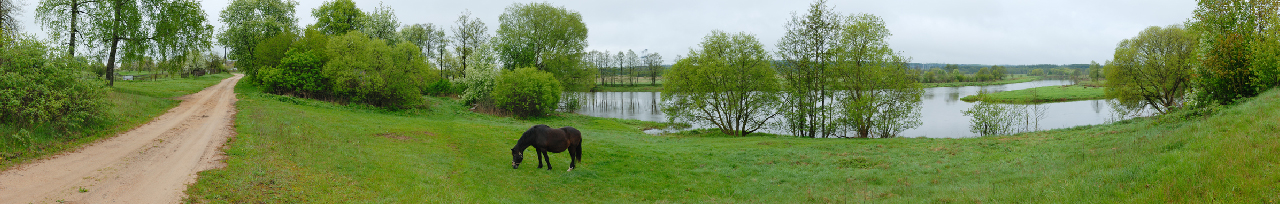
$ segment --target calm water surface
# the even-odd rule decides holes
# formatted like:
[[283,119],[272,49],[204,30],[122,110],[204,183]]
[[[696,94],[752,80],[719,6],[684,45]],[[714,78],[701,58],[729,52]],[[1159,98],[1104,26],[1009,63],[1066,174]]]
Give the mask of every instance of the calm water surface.
[[[963,97],[976,94],[981,90],[992,92],[1007,91],[1046,86],[1066,85],[1071,83],[1065,80],[1042,80],[1038,81],[1002,85],[955,87],[925,88],[922,98],[921,119],[922,124],[916,128],[904,131],[899,135],[907,137],[954,138],[979,136],[969,130],[969,117],[963,115],[963,111],[969,109],[975,104],[958,100]],[[586,93],[586,99],[577,113],[591,116],[664,122],[668,119],[660,110],[660,92],[596,92]],[[1039,123],[1039,129],[1044,130],[1105,123],[1115,117],[1112,108],[1103,100],[1093,100],[1040,104],[1045,110],[1044,117]],[[761,132],[785,134],[784,130],[766,129]],[[696,126],[693,128],[713,128]]]

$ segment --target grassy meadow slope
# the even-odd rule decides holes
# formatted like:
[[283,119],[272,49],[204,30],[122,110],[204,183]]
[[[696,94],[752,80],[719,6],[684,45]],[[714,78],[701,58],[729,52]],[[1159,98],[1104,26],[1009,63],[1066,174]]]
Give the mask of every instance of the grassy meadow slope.
[[154,81],[116,81],[114,86],[106,91],[107,100],[111,105],[106,111],[107,117],[106,121],[96,121],[68,134],[45,128],[36,128],[28,138],[18,139],[10,137],[18,130],[14,127],[0,126],[0,169],[7,169],[17,164],[44,156],[78,148],[83,145],[126,131],[150,121],[155,117],[178,105],[179,101],[172,98],[198,92],[233,75],[224,73],[191,78],[165,79]]
[[[711,131],[655,136],[639,131],[647,122],[567,115],[525,121],[471,113],[452,100],[433,97],[431,110],[387,111],[258,93],[256,87],[240,84],[236,128],[238,135],[228,143],[228,167],[203,172],[187,192],[191,203],[319,203],[342,202],[394,203],[595,203],[602,202],[793,203],[797,202],[982,203],[1104,202],[1108,203],[1203,202],[1248,203],[1280,201],[1280,176],[1276,153],[1280,151],[1280,91],[1271,91],[1251,101],[1222,110],[1215,116],[1194,116],[1186,113],[1128,120],[1116,123],[993,137],[954,139],[903,138],[883,139],[809,139],[770,135],[727,137]],[[533,124],[576,127],[584,132],[584,164],[567,173],[568,154],[551,154],[556,171],[539,170],[530,162],[511,170],[509,151],[518,135]]]

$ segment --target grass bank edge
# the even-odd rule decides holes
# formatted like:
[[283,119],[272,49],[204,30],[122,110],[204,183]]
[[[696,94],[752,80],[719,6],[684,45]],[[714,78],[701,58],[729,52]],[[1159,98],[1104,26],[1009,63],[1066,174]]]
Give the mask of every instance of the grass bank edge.
[[1106,99],[1105,92],[1106,88],[1082,85],[1066,85],[1062,86],[1048,86],[1009,91],[971,95],[961,98],[962,101],[969,102],[981,101],[986,102],[1004,103],[1027,104],[1077,101],[1086,100],[1091,100]]

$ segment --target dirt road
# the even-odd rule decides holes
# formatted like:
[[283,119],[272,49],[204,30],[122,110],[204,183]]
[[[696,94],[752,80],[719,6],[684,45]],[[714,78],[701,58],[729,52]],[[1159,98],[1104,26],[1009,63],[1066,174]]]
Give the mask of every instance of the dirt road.
[[198,93],[182,97],[180,105],[146,124],[112,138],[105,139],[76,151],[21,165],[0,174],[0,203],[179,203],[183,197],[186,185],[195,182],[197,172],[219,167],[223,156],[220,148],[234,132],[232,126],[235,113],[233,88],[242,75],[238,74]]

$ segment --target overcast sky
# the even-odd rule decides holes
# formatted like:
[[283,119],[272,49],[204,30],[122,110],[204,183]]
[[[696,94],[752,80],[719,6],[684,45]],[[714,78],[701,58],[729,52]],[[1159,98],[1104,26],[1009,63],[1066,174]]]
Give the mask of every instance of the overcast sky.
[[[832,0],[827,3],[843,14],[867,13],[882,17],[893,35],[889,40],[891,47],[920,63],[993,64],[1080,64],[1095,61],[1101,63],[1111,58],[1115,46],[1120,40],[1132,37],[1147,26],[1162,26],[1182,23],[1192,16],[1195,0],[864,0]],[[804,14],[811,1],[678,0],[618,1],[586,0],[556,0],[547,2],[581,13],[589,31],[589,50],[607,50],[615,53],[620,50],[650,51],[662,54],[669,64],[676,55],[684,55],[712,30],[754,33],[770,51],[785,33],[784,24],[795,13]],[[432,1],[410,0],[354,0],[362,10],[370,11],[381,3],[393,8],[402,24],[434,23],[451,27],[460,14],[467,10],[484,21],[492,33],[498,26],[498,17],[506,7],[520,1],[498,0],[454,0]],[[40,0],[23,0],[26,4],[21,17],[24,22],[23,31],[43,36],[43,31],[34,20],[34,9]],[[324,2],[317,0],[301,0],[297,8],[300,27],[316,22],[309,12]],[[203,5],[212,25],[219,27],[223,26],[218,16],[229,0],[204,0]]]

